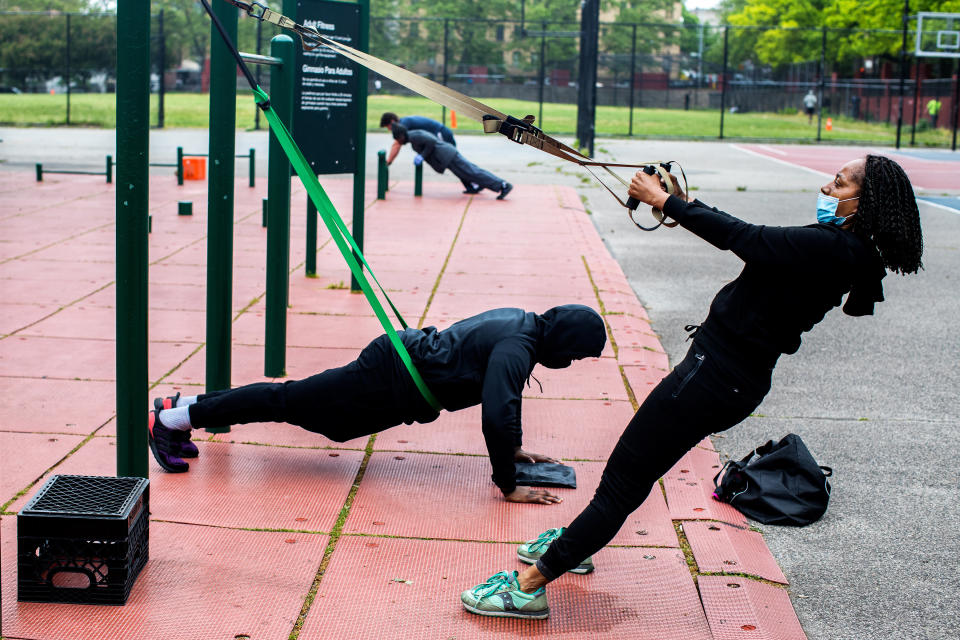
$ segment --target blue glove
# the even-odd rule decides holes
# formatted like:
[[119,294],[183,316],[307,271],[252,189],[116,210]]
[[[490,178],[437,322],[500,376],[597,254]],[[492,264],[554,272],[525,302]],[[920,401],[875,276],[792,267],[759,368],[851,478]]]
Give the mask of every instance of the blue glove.
[[421,155],[417,154],[414,159],[414,163],[416,167],[422,165],[423,161],[423,157]]

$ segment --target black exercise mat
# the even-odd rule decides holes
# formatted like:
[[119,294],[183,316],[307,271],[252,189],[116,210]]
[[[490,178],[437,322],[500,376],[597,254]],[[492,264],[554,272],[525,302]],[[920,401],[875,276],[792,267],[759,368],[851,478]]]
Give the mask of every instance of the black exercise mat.
[[558,463],[515,463],[516,473],[516,485],[521,486],[536,486],[570,488],[576,489],[576,476],[574,468]]

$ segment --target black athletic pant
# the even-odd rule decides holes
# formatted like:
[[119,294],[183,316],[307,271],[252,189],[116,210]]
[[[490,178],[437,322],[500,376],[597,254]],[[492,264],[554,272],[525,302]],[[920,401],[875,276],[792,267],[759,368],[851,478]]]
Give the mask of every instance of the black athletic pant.
[[232,389],[199,395],[197,402],[189,407],[191,423],[194,428],[220,427],[255,422],[281,422],[293,424],[340,442],[371,434],[402,423],[429,422],[437,417],[416,388],[386,335],[376,339],[362,351],[357,360],[345,366],[328,370],[301,380],[294,380],[281,383],[255,383]]
[[548,580],[553,580],[601,549],[613,539],[630,514],[642,504],[657,481],[690,449],[709,434],[724,430],[742,421],[758,406],[770,387],[771,368],[730,365],[733,360],[716,357],[716,350],[710,353],[695,341],[684,359],[646,398],[620,438],[606,466],[599,485],[591,502],[537,562],[537,567]]
[[496,192],[500,192],[504,183],[502,179],[485,170],[480,168],[465,158],[459,152],[447,168],[465,185],[469,183],[476,183],[481,189],[486,188]]

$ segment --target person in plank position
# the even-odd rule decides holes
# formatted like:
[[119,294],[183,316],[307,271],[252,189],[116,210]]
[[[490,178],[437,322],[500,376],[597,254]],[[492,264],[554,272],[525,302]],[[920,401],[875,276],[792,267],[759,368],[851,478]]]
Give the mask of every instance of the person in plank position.
[[[562,500],[548,491],[516,487],[514,462],[557,462],[552,458],[522,449],[521,393],[536,364],[555,369],[568,367],[573,360],[599,356],[606,342],[605,324],[597,312],[583,305],[562,305],[539,314],[515,308],[494,309],[457,322],[445,330],[408,328],[398,334],[425,383],[446,410],[451,411],[482,404],[482,429],[493,471],[493,480],[508,501],[552,504]],[[342,442],[406,423],[429,423],[439,416],[421,394],[387,335],[381,335],[364,348],[354,362],[299,380],[276,383],[262,382],[190,397],[176,396],[155,399],[148,421],[149,447],[160,466],[168,472],[188,472],[189,464],[182,459],[198,456],[198,448],[190,440],[191,429],[260,422],[286,422]]]
[[409,130],[397,122],[390,127],[395,141],[399,142],[401,146],[409,142],[414,150],[436,171],[441,174],[448,168],[464,185],[473,184],[478,185],[474,191],[470,186],[464,193],[477,193],[485,188],[498,193],[497,199],[502,201],[513,188],[511,184],[470,162],[453,146],[422,130]]
[[549,615],[545,586],[568,571],[583,573],[593,570],[592,556],[612,540],[631,513],[642,504],[660,477],[703,438],[738,424],[754,411],[771,387],[772,372],[780,355],[796,353],[803,334],[820,322],[828,311],[844,302],[842,311],[851,316],[873,315],[874,304],[884,300],[881,281],[888,270],[903,274],[916,273],[922,266],[922,237],[918,207],[910,181],[900,166],[887,157],[870,155],[846,163],[820,191],[816,205],[816,223],[800,227],[772,227],[750,224],[698,201],[688,202],[673,179],[679,195],[666,195],[657,177],[638,172],[631,183],[629,195],[660,210],[683,227],[719,249],[731,251],[745,263],[741,274],[717,293],[701,327],[690,326],[694,339],[685,359],[649,393],[616,444],[591,503],[567,528],[551,529],[518,549],[519,559],[532,565],[521,573],[505,571],[460,594],[463,607],[479,615],[541,619]]

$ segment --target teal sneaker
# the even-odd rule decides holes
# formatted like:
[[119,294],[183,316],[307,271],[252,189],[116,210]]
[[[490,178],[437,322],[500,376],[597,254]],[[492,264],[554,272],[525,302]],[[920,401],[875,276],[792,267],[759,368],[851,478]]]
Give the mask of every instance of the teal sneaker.
[[462,604],[467,611],[483,616],[534,619],[546,619],[550,613],[545,593],[545,588],[541,587],[531,594],[521,591],[517,579],[517,571],[501,572],[492,576],[484,583],[461,593]]
[[[552,542],[558,538],[565,530],[565,528],[554,528],[541,533],[537,539],[528,541],[519,547],[517,551],[518,559],[528,564],[535,564],[540,557],[546,552]],[[585,574],[592,572],[595,568],[592,557],[588,557],[577,566],[569,571],[570,573]]]

